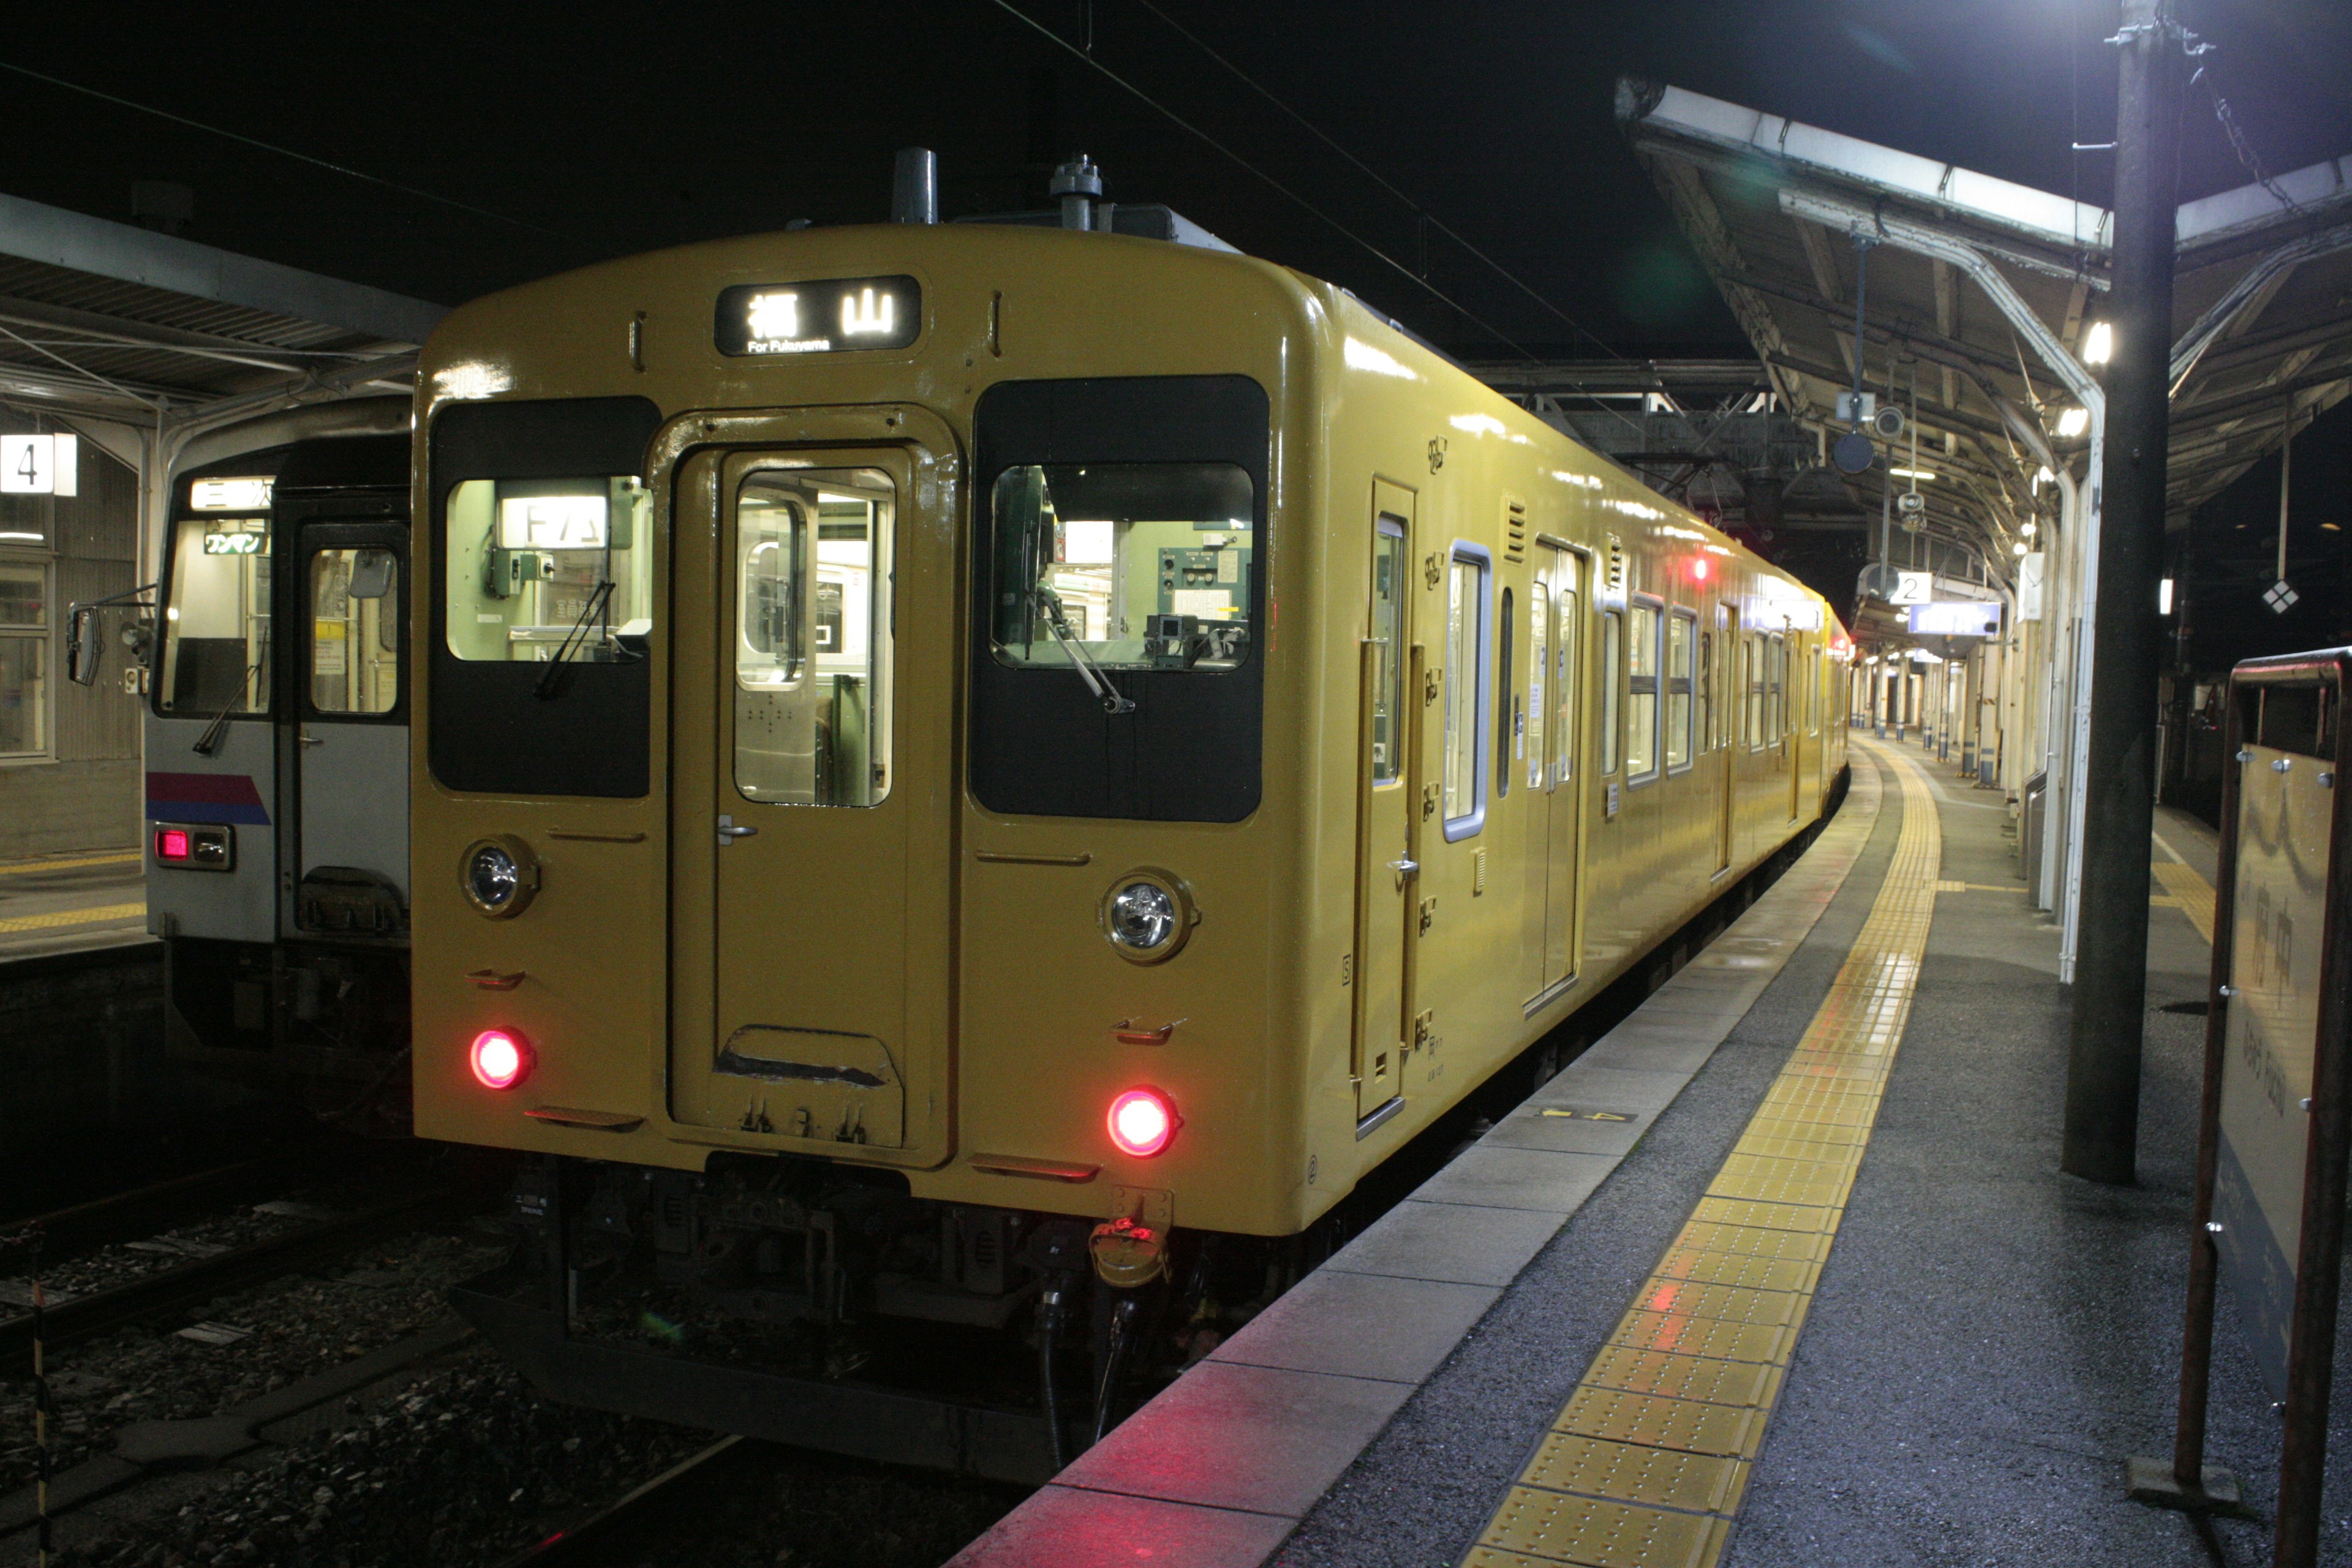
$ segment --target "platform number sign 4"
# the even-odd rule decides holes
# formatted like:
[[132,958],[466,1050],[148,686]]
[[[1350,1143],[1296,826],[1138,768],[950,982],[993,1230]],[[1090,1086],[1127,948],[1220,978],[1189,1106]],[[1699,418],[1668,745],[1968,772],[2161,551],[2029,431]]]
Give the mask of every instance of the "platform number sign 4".
[[78,439],[70,434],[12,435],[0,435],[0,494],[72,496],[78,494]]

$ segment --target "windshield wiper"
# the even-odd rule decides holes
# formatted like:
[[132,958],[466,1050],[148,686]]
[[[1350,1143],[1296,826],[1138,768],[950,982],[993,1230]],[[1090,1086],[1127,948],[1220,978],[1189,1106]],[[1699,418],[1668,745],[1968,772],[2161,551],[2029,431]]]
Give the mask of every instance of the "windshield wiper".
[[196,753],[209,757],[216,752],[223,741],[230,715],[245,701],[252,679],[267,664],[268,647],[265,642],[259,658],[245,670],[232,695],[191,748]]
[[535,694],[541,700],[550,700],[557,694],[557,683],[563,668],[576,647],[585,647],[585,627],[608,601],[615,586],[612,580],[606,579],[598,582],[574,624],[548,662],[548,667],[535,686]]
[[1039,584],[1032,590],[1033,600],[1044,608],[1049,626],[1057,642],[1069,653],[1074,668],[1108,713],[1116,715],[1135,711],[1136,704],[1122,695],[1073,632],[1057,594]]

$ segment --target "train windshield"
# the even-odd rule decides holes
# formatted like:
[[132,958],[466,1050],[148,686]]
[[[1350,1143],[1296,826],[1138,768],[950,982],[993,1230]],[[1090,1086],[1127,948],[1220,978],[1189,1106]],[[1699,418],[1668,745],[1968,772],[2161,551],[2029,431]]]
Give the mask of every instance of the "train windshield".
[[268,515],[185,517],[177,523],[164,616],[164,636],[155,701],[158,711],[204,717],[264,713],[269,709],[272,564]]
[[640,660],[654,622],[649,494],[635,477],[597,477],[571,479],[469,479],[457,485],[446,504],[446,639],[450,654],[467,661],[629,663]]
[[1015,667],[1069,665],[1080,670],[1224,671],[1244,663],[1255,640],[1250,577],[1255,566],[1254,485],[1244,468],[1225,463],[1097,463],[1014,466],[999,476],[993,493],[995,584],[992,647],[998,662]]

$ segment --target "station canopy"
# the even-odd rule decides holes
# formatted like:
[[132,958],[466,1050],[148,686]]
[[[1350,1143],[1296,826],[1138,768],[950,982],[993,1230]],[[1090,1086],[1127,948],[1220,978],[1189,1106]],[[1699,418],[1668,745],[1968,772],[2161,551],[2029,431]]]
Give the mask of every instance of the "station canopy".
[[195,431],[302,403],[408,392],[417,348],[446,310],[439,306],[152,231],[0,195],[0,399],[17,410],[167,433],[166,452]]
[[[1627,79],[1618,85],[1621,125],[1751,342],[1780,404],[1827,442],[1844,431],[1836,400],[1853,387],[1859,352],[1864,389],[1916,416],[1919,480],[1890,471],[1913,468],[1910,432],[1882,445],[1883,460],[1846,482],[1871,523],[1881,518],[1884,487],[1921,491],[1925,532],[1976,552],[1993,573],[2005,572],[2023,524],[2052,507],[2042,468],[2082,461],[2088,432],[2055,354],[2095,375],[2111,270],[2111,213],[2094,205],[1685,90]],[[2168,510],[2172,526],[2352,388],[2352,156],[2185,203],[2179,209]],[[1866,253],[1866,297],[1858,343],[1855,293]]]

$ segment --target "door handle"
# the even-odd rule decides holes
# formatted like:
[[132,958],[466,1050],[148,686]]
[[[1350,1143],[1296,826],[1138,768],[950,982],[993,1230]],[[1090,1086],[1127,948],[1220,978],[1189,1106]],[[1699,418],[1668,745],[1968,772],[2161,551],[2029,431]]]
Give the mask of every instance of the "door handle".
[[717,832],[719,845],[723,847],[734,839],[756,835],[758,828],[752,826],[739,826],[734,823],[731,816],[722,815],[718,818]]
[[1409,879],[1416,877],[1420,868],[1417,862],[1410,858],[1399,858],[1389,863],[1389,867],[1396,875],[1397,887],[1402,889]]
[[313,735],[306,730],[299,732],[298,737],[299,744],[306,748],[324,744],[324,738]]

